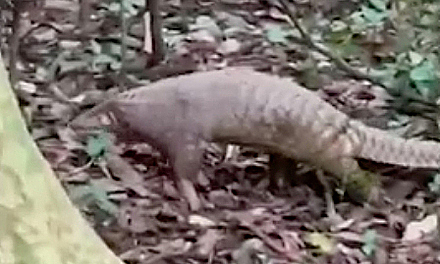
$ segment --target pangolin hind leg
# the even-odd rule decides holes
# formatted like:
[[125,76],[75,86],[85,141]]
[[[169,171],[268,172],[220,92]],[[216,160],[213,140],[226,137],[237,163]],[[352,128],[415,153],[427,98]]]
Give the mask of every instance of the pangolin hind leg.
[[271,153],[269,161],[269,190],[277,192],[285,193],[291,186],[290,186],[293,182],[297,182],[291,177],[294,177],[297,162],[294,159],[285,157],[282,155],[275,153]]

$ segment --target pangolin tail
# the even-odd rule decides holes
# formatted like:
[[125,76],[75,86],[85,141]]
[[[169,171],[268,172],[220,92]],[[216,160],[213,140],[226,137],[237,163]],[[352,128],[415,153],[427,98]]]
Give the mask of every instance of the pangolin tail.
[[412,139],[406,139],[393,135],[381,130],[364,126],[361,130],[363,135],[363,141],[361,150],[359,154],[359,158],[363,158],[382,163],[397,165],[414,168],[431,168],[436,169],[440,168],[440,143],[433,141],[424,141]]

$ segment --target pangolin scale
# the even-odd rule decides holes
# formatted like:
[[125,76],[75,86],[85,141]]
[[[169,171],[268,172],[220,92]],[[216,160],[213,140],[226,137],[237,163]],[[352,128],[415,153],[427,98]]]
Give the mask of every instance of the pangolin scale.
[[339,111],[312,92],[285,78],[257,72],[247,68],[230,68],[223,70],[195,73],[162,80],[121,94],[115,98],[105,102],[75,119],[71,124],[75,127],[93,127],[108,126],[122,136],[130,133],[158,147],[169,157],[177,176],[177,185],[189,202],[192,209],[197,210],[200,206],[191,183],[198,171],[204,147],[204,142],[222,142],[258,146],[272,152],[301,161],[308,162],[330,172],[341,175],[353,172],[359,169],[356,158],[362,158],[378,162],[418,168],[438,168],[440,163],[440,144],[435,142],[403,139],[381,130],[369,127]]

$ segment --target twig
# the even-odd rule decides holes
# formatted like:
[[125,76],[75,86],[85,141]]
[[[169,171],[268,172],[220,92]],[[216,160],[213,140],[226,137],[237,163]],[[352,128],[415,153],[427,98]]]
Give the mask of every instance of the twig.
[[18,75],[19,73],[17,69],[18,57],[20,41],[20,24],[23,6],[18,2],[13,8],[12,34],[9,37],[9,47],[10,51],[9,64],[9,75],[12,87],[15,88],[19,78]]
[[126,61],[127,49],[127,20],[125,16],[126,11],[125,8],[124,1],[120,0],[120,11],[119,16],[120,14],[121,30],[121,63],[119,71],[119,90],[121,91],[125,91],[126,87],[125,86],[125,76]]
[[162,21],[159,4],[161,2],[158,0],[148,0],[146,4],[150,13],[150,24],[152,43],[152,59],[151,66],[157,65],[164,57],[164,46],[162,32]]

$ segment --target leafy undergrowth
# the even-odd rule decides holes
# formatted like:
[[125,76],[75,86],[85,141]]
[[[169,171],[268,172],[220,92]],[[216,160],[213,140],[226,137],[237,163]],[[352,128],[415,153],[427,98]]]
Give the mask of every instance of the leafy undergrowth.
[[[427,185],[434,172],[399,168],[361,161],[362,167],[382,174],[383,183],[372,202],[358,205],[346,197],[344,187],[328,178],[336,205],[336,214],[329,214],[324,186],[316,180],[316,170],[298,163],[281,190],[269,192],[267,155],[250,150],[211,145],[206,154],[204,168],[198,176],[197,188],[205,206],[204,210],[196,214],[189,213],[171,181],[172,170],[166,160],[154,149],[144,143],[129,143],[114,139],[103,131],[89,137],[67,127],[68,121],[85,109],[111,96],[116,92],[163,78],[193,71],[244,65],[277,74],[291,76],[342,111],[368,124],[408,137],[437,138],[439,134],[433,104],[437,95],[436,52],[434,28],[429,26],[436,21],[435,3],[407,3],[402,0],[398,11],[384,1],[372,0],[360,4],[355,1],[302,1],[292,6],[300,22],[309,29],[311,39],[332,47],[332,51],[353,65],[366,65],[355,69],[370,73],[391,88],[388,95],[383,88],[347,78],[341,70],[333,66],[334,61],[310,47],[299,44],[302,34],[291,22],[277,1],[188,1],[186,8],[177,1],[162,1],[164,39],[168,50],[163,64],[148,68],[150,46],[142,38],[152,34],[143,28],[142,13],[143,1],[124,0],[124,11],[128,21],[127,36],[122,38],[118,17],[121,12],[118,1],[87,1],[47,0],[41,6],[25,6],[19,33],[18,80],[15,86],[32,134],[74,202],[106,242],[127,263],[336,263],[438,263],[438,245],[434,244],[437,225],[435,192],[438,192],[438,177]],[[403,93],[409,97],[395,97]]]

